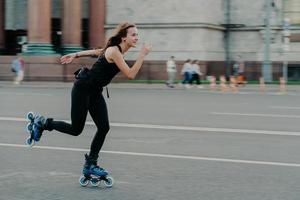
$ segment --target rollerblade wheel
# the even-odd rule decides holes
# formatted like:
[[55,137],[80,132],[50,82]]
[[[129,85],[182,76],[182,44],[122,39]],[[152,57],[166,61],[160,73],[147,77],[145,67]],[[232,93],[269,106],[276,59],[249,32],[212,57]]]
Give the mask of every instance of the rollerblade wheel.
[[25,143],[29,146],[32,147],[35,143],[35,141],[30,137],[27,138]]
[[93,177],[90,181],[91,185],[95,187],[99,186],[100,182],[98,179],[94,178]]
[[32,120],[34,119],[34,113],[32,112],[28,112],[27,115],[27,119],[31,121]]
[[81,186],[85,187],[89,184],[89,180],[84,176],[82,176],[79,178],[79,182]]
[[32,123],[28,123],[26,127],[27,131],[27,132],[31,132],[33,129],[33,124]]
[[104,185],[108,188],[112,187],[114,183],[114,179],[112,177],[108,176],[107,175],[105,182],[104,180]]

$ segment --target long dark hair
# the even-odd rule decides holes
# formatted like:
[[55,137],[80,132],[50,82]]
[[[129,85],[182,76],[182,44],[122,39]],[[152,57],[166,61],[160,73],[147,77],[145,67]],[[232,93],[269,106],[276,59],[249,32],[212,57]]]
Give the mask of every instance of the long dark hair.
[[127,36],[127,32],[128,28],[135,27],[136,27],[136,25],[132,23],[124,22],[122,23],[121,23],[115,28],[114,33],[108,40],[105,46],[102,50],[100,54],[101,57],[105,52],[108,47],[119,45],[122,41],[122,38]]

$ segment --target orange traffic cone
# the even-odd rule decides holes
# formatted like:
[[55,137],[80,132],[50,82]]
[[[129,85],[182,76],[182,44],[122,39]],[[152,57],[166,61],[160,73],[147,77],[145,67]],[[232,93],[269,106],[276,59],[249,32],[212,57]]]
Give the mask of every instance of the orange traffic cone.
[[211,76],[210,79],[210,89],[211,91],[215,91],[216,89],[216,77],[215,76]]
[[284,78],[285,77],[281,77],[279,78],[280,86],[280,92],[282,93],[286,93],[286,82]]
[[260,77],[259,79],[260,91],[263,92],[265,91],[265,84],[264,77]]
[[220,88],[222,92],[227,92],[228,90],[228,86],[227,88],[226,81],[227,83],[225,76],[223,75],[221,76],[220,77]]
[[236,78],[233,76],[231,76],[230,79],[230,87],[232,91],[232,92],[237,93],[238,91]]

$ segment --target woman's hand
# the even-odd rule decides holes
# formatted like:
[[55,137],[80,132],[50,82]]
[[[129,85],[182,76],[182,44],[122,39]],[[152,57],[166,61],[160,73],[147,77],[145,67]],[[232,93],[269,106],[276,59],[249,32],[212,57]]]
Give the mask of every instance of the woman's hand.
[[152,49],[152,45],[147,43],[143,43],[142,47],[140,51],[142,54],[142,55],[146,56],[151,50]]
[[72,54],[68,54],[61,57],[60,60],[61,64],[68,64],[72,62],[76,57],[76,53],[70,53]]

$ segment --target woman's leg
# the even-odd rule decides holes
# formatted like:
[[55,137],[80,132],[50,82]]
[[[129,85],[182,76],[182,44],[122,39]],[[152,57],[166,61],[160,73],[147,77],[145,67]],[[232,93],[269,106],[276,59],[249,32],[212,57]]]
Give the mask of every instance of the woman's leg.
[[71,98],[71,124],[61,121],[47,120],[49,121],[47,127],[48,130],[56,130],[60,132],[75,136],[79,136],[82,131],[84,127],[87,115],[89,103],[89,95],[87,91],[75,85],[74,85],[72,89]]
[[93,94],[92,94],[90,98],[89,111],[90,114],[97,127],[97,131],[92,141],[90,149],[90,153],[89,156],[94,158],[98,158],[98,155],[103,145],[106,135],[108,132],[110,128],[109,124],[108,113],[106,103],[104,98],[102,94],[98,91]]

